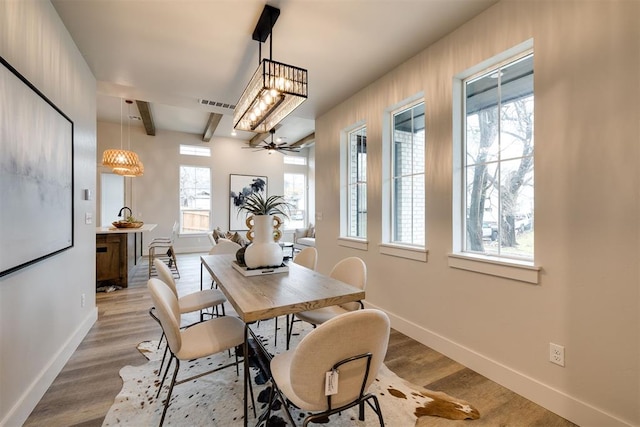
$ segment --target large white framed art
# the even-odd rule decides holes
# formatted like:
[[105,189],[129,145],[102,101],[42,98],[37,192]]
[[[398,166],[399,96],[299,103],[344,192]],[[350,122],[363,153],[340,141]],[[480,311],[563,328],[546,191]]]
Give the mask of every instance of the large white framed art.
[[0,278],[72,247],[74,242],[73,213],[73,122],[54,104],[4,59],[0,57],[0,198],[0,234],[2,241],[0,248]]
[[244,175],[230,174],[230,198],[229,231],[244,231],[249,230],[246,224],[246,220],[248,213],[243,211],[239,212],[239,207],[243,205],[245,197],[252,193],[257,192],[262,193],[266,198],[267,192],[267,177],[263,176]]

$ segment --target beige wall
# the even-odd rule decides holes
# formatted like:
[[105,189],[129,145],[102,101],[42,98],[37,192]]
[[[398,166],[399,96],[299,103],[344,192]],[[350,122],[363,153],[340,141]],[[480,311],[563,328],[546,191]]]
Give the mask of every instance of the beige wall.
[[[131,126],[131,149],[138,154],[145,166],[145,176],[125,179],[127,206],[131,207],[135,216],[148,223],[158,223],[158,228],[144,235],[145,243],[154,237],[170,235],[173,224],[179,217],[179,166],[184,165],[210,167],[212,171],[212,227],[229,230],[229,175],[234,174],[268,176],[268,195],[283,195],[283,176],[284,170],[283,155],[279,153],[270,154],[262,150],[242,149],[247,145],[238,139],[214,137],[209,144],[203,143],[200,135],[169,131],[158,129],[155,136],[147,136],[143,127]],[[120,147],[120,124],[98,122],[98,162],[104,149]],[[178,238],[175,245],[177,252],[195,252],[207,250],[211,247],[208,238],[202,235],[188,237],[183,235]],[[183,156],[179,155],[179,144],[204,145],[211,148],[211,157]],[[299,155],[307,155],[307,149],[301,151]],[[100,166],[98,172],[109,172]]]
[[[0,425],[19,426],[26,418],[97,318],[95,303],[95,226],[84,222],[86,212],[95,214],[95,201],[82,200],[82,189],[90,189],[95,195],[96,81],[49,1],[0,1],[0,55],[74,121],[74,247],[0,279]],[[85,306],[81,308],[81,296],[85,294]],[[12,202],[3,199],[0,205]]]
[[[640,82],[640,1],[503,1],[319,118],[316,123],[317,198],[319,269],[326,273],[337,260],[350,255],[361,256],[369,266],[367,302],[392,314],[393,326],[582,426],[640,425],[640,174]],[[452,76],[533,37],[534,41],[536,148],[535,261],[542,269],[538,286],[447,267],[452,245]],[[427,236],[428,262],[424,263],[380,254],[382,206],[382,156],[381,151],[383,110],[420,92],[424,92],[427,118]],[[339,143],[341,130],[361,120],[367,121],[369,246],[366,252],[339,246]],[[549,363],[549,342],[566,346],[566,368]]]

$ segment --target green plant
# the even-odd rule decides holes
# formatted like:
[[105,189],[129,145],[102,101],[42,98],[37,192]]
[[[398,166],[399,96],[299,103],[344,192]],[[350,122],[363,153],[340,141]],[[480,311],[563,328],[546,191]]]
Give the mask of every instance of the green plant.
[[244,211],[254,215],[274,215],[279,214],[286,218],[289,218],[289,213],[292,205],[284,200],[283,196],[271,196],[267,198],[264,197],[261,192],[254,192],[245,197],[244,203],[238,208],[238,213]]

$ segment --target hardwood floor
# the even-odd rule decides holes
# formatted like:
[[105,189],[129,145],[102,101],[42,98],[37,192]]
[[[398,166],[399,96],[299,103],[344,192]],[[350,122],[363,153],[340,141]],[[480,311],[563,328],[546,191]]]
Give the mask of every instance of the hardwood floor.
[[[135,347],[140,341],[159,338],[160,328],[147,312],[152,303],[146,287],[148,274],[147,263],[140,263],[129,281],[129,288],[108,293],[97,293],[98,320],[27,420],[24,426],[100,426],[114,399],[122,387],[119,371],[123,366],[145,364],[146,360]],[[470,402],[480,411],[481,419],[472,421],[456,421],[426,416],[418,422],[418,426],[534,426],[555,427],[575,425],[406,336],[396,331],[392,331],[386,361],[387,366],[403,378],[432,390],[442,391]],[[178,255],[181,278],[178,283],[182,293],[199,290],[200,276],[199,254]]]

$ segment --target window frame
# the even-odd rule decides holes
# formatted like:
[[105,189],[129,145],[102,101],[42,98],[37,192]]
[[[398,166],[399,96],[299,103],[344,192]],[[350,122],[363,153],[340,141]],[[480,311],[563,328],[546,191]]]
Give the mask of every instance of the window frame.
[[394,164],[393,134],[394,130],[393,122],[395,113],[409,109],[423,103],[425,107],[425,136],[424,145],[425,169],[423,173],[425,189],[426,191],[426,177],[427,137],[426,131],[427,123],[427,116],[426,112],[427,104],[423,91],[413,96],[403,100],[385,109],[383,124],[382,159],[388,159],[382,162],[382,199],[383,203],[382,216],[382,241],[379,245],[379,252],[384,255],[399,257],[422,262],[427,262],[428,255],[427,242],[426,195],[425,190],[425,212],[424,223],[425,241],[423,245],[408,244],[393,240],[394,231],[394,196],[393,184]]
[[531,259],[470,251],[466,250],[466,214],[467,210],[466,167],[466,119],[465,82],[475,77],[517,61],[534,54],[533,47],[533,40],[528,40],[455,76],[453,80],[453,192],[452,228],[453,251],[449,256],[449,267],[456,268],[507,278],[519,281],[537,284],[539,280],[539,272],[541,268],[535,264],[535,253]]
[[[300,168],[306,168],[306,163],[305,165],[293,164],[289,164],[285,163],[285,166],[292,166],[291,168],[285,167],[283,174],[283,187],[285,183],[285,175],[299,175],[303,177],[304,197],[303,206],[304,206],[303,210],[302,227],[291,227],[290,223],[291,219],[284,221],[285,225],[284,231],[292,231],[298,228],[302,228],[306,227],[309,222],[308,207],[308,173]],[[284,195],[286,199],[286,194],[284,194]]]
[[[350,239],[367,240],[367,223],[366,218],[368,213],[367,198],[367,167],[366,144],[367,137],[366,133],[367,129],[366,123],[350,128],[346,133],[346,142],[344,145],[344,152],[346,163],[346,167],[341,170],[345,173],[346,184],[344,201],[345,207],[345,226],[343,237]],[[363,153],[356,149],[356,159],[353,158],[353,153],[351,149],[352,137],[364,139],[365,152]],[[352,233],[354,219],[352,214],[354,191],[356,192],[355,197],[355,213],[356,229],[355,234]],[[361,214],[364,214],[365,222],[362,235],[359,233],[360,227],[358,223]],[[361,205],[362,200],[357,193],[361,190],[364,185],[364,206]],[[358,179],[361,175],[358,172],[362,166],[364,170],[364,181]],[[352,170],[355,162],[356,171]],[[361,154],[365,155],[362,162]],[[352,180],[354,173],[356,178]],[[362,143],[356,142],[357,146]]]
[[[420,100],[409,104],[403,107],[397,109],[391,112],[391,122],[392,126],[391,133],[391,175],[391,226],[390,243],[400,245],[411,247],[422,248],[426,247],[426,194],[424,194],[423,202],[425,206],[425,217],[423,227],[425,230],[425,244],[417,244],[413,242],[405,242],[401,240],[396,240],[397,228],[397,212],[396,205],[398,198],[397,192],[395,191],[396,185],[396,180],[408,177],[413,177],[422,175],[425,186],[426,184],[426,122],[424,133],[424,145],[423,147],[425,159],[425,165],[424,169],[421,173],[417,173],[412,169],[410,174],[400,175],[396,173],[396,150],[392,147],[395,142],[393,134],[395,130],[393,127],[394,119],[396,116],[407,111],[412,110],[422,104],[426,107],[424,100]],[[414,118],[412,114],[412,134],[415,134],[415,130],[413,127]],[[413,160],[416,151],[412,149],[411,155]]]
[[[213,185],[212,172],[212,168],[208,166],[185,164],[180,164],[178,172],[179,186],[179,192],[178,196],[179,200],[179,235],[184,236],[192,236],[203,235],[210,231],[212,227],[212,215],[213,211],[212,206],[213,197],[212,190]],[[190,208],[189,211],[197,211],[208,212],[209,222],[207,230],[197,231],[185,231],[184,226],[182,199],[182,192],[183,186],[181,177],[183,168],[187,168],[196,169],[207,169],[209,176],[209,204],[208,209],[204,209]]]

